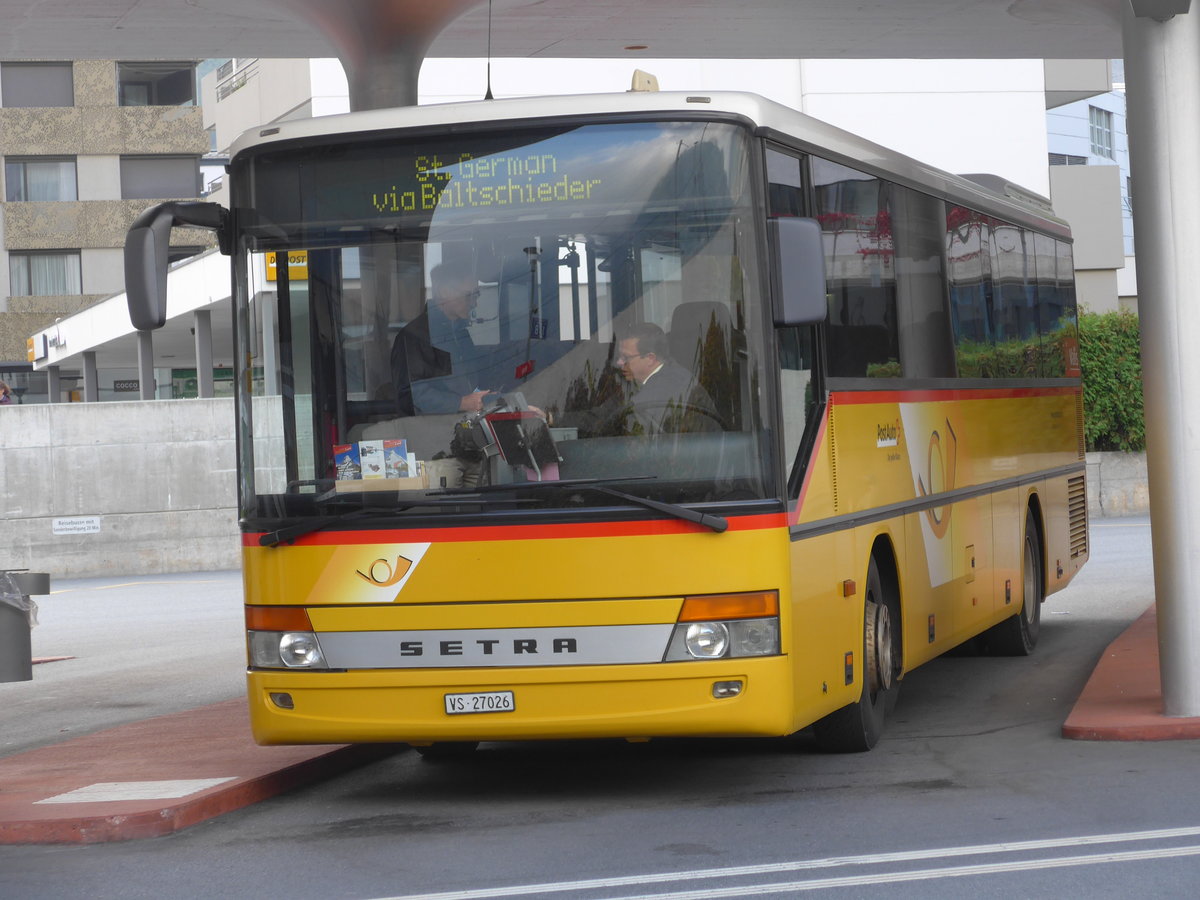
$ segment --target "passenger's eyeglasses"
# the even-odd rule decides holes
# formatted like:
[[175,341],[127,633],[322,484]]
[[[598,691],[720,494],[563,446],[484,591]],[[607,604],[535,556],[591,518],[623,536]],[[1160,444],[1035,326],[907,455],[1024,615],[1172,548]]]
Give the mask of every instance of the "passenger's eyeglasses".
[[631,355],[620,354],[615,358],[615,362],[619,364],[650,355],[646,353],[640,353]]

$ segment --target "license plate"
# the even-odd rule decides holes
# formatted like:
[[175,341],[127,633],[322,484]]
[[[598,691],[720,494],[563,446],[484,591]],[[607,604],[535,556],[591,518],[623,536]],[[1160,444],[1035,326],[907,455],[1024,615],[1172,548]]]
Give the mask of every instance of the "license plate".
[[445,712],[450,715],[485,713],[510,712],[515,710],[515,703],[513,691],[497,691],[492,692],[446,694],[444,698],[445,704]]

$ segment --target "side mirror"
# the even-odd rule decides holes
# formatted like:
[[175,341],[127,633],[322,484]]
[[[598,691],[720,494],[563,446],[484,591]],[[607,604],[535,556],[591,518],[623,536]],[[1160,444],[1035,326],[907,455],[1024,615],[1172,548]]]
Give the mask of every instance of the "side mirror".
[[191,226],[216,230],[221,253],[229,254],[228,211],[216,203],[190,201],[186,202],[167,202],[148,208],[133,223],[128,231],[124,251],[125,284],[130,320],[137,330],[152,330],[162,327],[166,321],[168,253],[171,229],[175,226]]
[[814,324],[825,320],[828,311],[825,272],[825,260],[822,230],[816,219],[786,217],[768,219],[768,230],[777,274],[773,284],[774,302],[773,308],[774,324],[778,326]]

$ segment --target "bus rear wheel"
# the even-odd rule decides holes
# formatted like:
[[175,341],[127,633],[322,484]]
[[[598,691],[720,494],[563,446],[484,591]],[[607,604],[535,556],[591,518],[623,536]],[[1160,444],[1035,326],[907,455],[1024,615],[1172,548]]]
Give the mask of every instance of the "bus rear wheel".
[[863,752],[873,748],[882,735],[887,711],[894,705],[899,687],[899,621],[893,604],[885,593],[874,556],[869,564],[864,614],[863,665],[863,689],[859,700],[825,717],[813,725],[818,746],[825,752]]
[[980,642],[984,651],[990,656],[1027,656],[1033,652],[1039,637],[1041,608],[1044,597],[1044,585],[1041,543],[1033,510],[1029,509],[1026,516],[1022,556],[1022,605],[1020,610],[1012,616],[989,629],[980,636]]

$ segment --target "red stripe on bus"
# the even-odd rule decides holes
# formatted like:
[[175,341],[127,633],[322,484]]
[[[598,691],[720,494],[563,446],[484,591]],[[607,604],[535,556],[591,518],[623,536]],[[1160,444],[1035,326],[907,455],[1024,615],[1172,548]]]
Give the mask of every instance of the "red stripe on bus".
[[849,392],[833,392],[830,396],[834,405],[858,405],[909,402],[926,402],[1020,398],[1075,395],[1082,389],[1076,386],[1058,387],[987,389],[938,389]]
[[[696,533],[712,533],[707,527],[679,520],[657,520],[644,522],[584,523],[576,524],[487,526],[410,529],[382,529],[321,532],[297,538],[296,545],[319,546],[403,543],[434,543],[615,537]],[[786,513],[770,513],[757,515],[728,517],[729,531],[748,531],[787,527],[788,521]],[[247,533],[242,535],[243,547],[258,546],[262,533]]]

